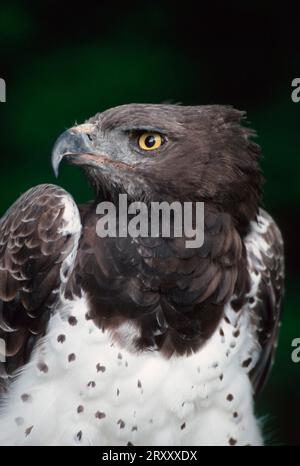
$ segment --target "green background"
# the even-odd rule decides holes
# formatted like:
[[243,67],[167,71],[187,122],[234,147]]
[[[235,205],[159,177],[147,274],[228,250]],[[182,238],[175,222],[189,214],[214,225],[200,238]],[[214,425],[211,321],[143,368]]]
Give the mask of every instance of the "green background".
[[63,167],[59,181],[54,180],[50,164],[51,149],[56,138],[63,130],[109,107],[131,102],[181,102],[185,104],[230,104],[247,111],[249,120],[258,133],[258,141],[263,150],[262,164],[265,176],[264,205],[279,223],[285,237],[287,276],[283,323],[276,362],[269,383],[257,402],[257,412],[263,419],[268,442],[272,444],[300,444],[300,365],[291,362],[291,341],[300,335],[299,262],[298,218],[300,194],[299,172],[300,168],[300,146],[299,127],[300,105],[291,101],[291,83],[294,77],[300,77],[300,54],[296,47],[298,40],[297,14],[268,2],[243,6],[238,2],[226,2],[226,7],[212,1],[209,6],[196,12],[193,4],[186,1],[180,7],[170,2],[149,3],[135,2],[99,2],[97,7],[91,4],[67,5],[53,1],[35,2],[5,1],[0,4],[0,76],[7,82],[7,102],[0,104],[1,137],[0,142],[1,171],[0,176],[0,212],[3,213],[18,196],[33,185],[46,182],[56,182],[68,189],[78,201],[89,199],[90,191],[80,171],[69,167]]

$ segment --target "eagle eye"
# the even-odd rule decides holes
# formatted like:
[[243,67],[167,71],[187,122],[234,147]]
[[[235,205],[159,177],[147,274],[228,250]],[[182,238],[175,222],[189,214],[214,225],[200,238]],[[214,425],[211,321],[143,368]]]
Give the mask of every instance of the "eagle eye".
[[151,151],[160,148],[161,146],[164,142],[163,136],[158,133],[145,132],[138,136],[138,145],[140,149],[147,151]]

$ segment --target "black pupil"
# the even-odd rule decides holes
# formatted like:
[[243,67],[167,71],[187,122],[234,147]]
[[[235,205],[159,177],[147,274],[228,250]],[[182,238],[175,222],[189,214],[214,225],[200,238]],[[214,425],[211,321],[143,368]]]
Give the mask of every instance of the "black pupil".
[[145,145],[149,148],[153,147],[155,145],[156,141],[156,140],[155,136],[151,135],[150,135],[145,138]]

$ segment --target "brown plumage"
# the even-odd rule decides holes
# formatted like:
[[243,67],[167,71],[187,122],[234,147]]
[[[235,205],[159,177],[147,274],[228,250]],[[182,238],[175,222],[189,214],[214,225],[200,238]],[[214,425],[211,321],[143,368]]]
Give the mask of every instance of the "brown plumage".
[[63,216],[65,205],[62,201],[66,191],[58,187],[50,185],[40,185],[27,192],[12,206],[1,220],[0,229],[0,337],[5,340],[7,361],[4,365],[0,363],[0,391],[4,389],[7,376],[27,361],[37,338],[44,334],[50,313],[58,298],[57,293],[61,285],[60,271],[63,262],[74,246],[74,238],[70,236],[62,236],[59,230],[64,227]]
[[[95,200],[80,207],[82,230],[73,271],[62,291],[59,272],[62,263],[75,244],[74,235],[61,236],[63,205],[59,202],[67,194],[60,188],[48,185],[34,188],[18,200],[0,222],[0,296],[1,300],[0,335],[8,344],[8,361],[0,366],[3,387],[6,376],[28,360],[34,341],[45,332],[50,313],[54,308],[60,292],[65,292],[69,300],[85,291],[91,307],[88,318],[93,319],[98,327],[113,330],[127,320],[137,327],[136,350],[158,350],[168,357],[175,353],[181,355],[197,351],[212,335],[223,315],[224,307],[232,298],[234,307],[239,311],[247,300],[250,283],[246,249],[244,240],[250,230],[250,222],[256,220],[261,194],[261,175],[259,167],[259,148],[251,139],[254,133],[240,124],[244,114],[229,107],[216,106],[188,107],[162,105],[128,105],[109,110],[88,120],[85,125],[75,127],[62,135],[54,150],[53,162],[55,171],[63,158],[83,167],[95,192]],[[127,193],[130,200],[157,201],[201,201],[205,203],[205,226],[203,247],[196,249],[185,249],[185,238],[105,238],[99,238],[96,233],[96,223],[99,218],[95,213],[97,203],[104,200],[116,201],[119,193]],[[263,262],[265,277],[259,291],[262,300],[256,303],[255,312],[261,320],[262,329],[257,328],[263,350],[260,362],[253,372],[254,387],[259,387],[265,377],[277,334],[282,286],[282,245],[273,221],[265,236],[273,254]],[[136,146],[136,138],[142,131],[158,132],[164,136],[166,142],[155,155],[143,154]]]

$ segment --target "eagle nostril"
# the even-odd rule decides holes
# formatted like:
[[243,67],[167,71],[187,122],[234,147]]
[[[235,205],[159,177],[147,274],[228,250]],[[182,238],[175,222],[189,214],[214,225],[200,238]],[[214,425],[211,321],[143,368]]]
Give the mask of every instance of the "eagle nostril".
[[88,133],[87,132],[87,136],[90,141],[94,140],[93,139],[92,136]]

